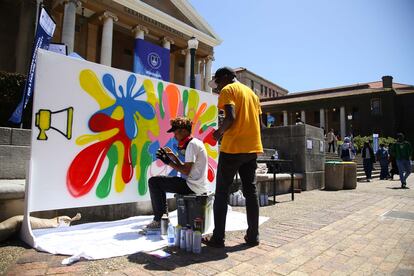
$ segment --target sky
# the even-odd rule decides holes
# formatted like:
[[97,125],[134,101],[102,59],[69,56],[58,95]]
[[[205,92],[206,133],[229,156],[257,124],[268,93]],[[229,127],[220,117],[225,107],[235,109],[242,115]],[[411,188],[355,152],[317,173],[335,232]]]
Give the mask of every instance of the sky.
[[380,81],[383,75],[392,75],[395,82],[414,85],[414,0],[253,0],[190,0],[191,4],[208,23],[223,41],[219,46],[215,47],[215,60],[213,64],[213,71],[222,66],[243,67],[292,92],[296,92],[375,81]]

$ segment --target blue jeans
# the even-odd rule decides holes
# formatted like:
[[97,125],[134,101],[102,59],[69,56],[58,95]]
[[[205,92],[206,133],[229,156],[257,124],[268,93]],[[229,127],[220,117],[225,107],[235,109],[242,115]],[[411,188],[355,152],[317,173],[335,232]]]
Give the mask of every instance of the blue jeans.
[[402,185],[406,185],[406,179],[407,179],[411,172],[411,164],[410,160],[396,160],[399,172],[400,178]]

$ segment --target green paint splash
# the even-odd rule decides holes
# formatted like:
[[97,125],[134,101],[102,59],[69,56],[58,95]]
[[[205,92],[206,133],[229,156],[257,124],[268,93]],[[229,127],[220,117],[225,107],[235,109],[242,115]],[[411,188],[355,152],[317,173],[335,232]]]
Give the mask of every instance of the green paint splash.
[[107,197],[109,194],[111,190],[112,179],[113,177],[115,166],[116,166],[118,162],[118,158],[117,149],[115,145],[112,145],[109,150],[107,154],[107,156],[109,160],[108,168],[105,174],[99,183],[96,190],[96,196],[101,199]]
[[164,118],[165,114],[163,107],[162,97],[164,89],[163,83],[162,82],[158,82],[157,90],[158,90],[159,107],[161,118]]
[[188,91],[186,88],[183,92],[183,116],[186,116],[186,107],[188,103]]
[[147,177],[147,173],[148,169],[152,162],[153,161],[149,153],[148,149],[151,143],[149,141],[144,144],[142,148],[140,162],[141,172],[138,185],[138,192],[141,196],[146,194],[148,190]]

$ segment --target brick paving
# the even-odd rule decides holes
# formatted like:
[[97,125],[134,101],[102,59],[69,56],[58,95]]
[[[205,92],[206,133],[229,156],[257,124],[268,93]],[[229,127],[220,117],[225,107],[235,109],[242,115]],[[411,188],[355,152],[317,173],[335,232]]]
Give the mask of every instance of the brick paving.
[[[62,266],[61,261],[66,257],[41,253],[27,247],[18,240],[9,241],[0,245],[0,273],[8,275],[264,275],[414,275],[414,220],[384,217],[383,214],[391,210],[414,213],[414,175],[408,181],[410,189],[398,189],[399,181],[376,181],[369,183],[358,183],[358,188],[354,190],[332,192],[324,191],[313,191],[296,194],[295,201],[290,201],[290,195],[277,196],[278,204],[261,208],[260,214],[271,218],[260,227],[261,245],[250,248],[243,245],[243,232],[230,232],[227,237],[225,249],[212,249],[204,246],[202,254],[196,255],[173,249],[171,257],[161,260],[144,253],[139,253],[127,256],[95,261],[81,261],[69,266]],[[234,209],[243,211],[243,207]]]

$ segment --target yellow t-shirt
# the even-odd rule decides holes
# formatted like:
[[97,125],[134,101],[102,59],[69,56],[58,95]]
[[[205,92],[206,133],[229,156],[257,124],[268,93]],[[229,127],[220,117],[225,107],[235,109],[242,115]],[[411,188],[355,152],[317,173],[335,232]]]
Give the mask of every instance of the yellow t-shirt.
[[236,117],[231,127],[225,132],[221,142],[220,151],[227,153],[263,153],[263,148],[261,138],[259,115],[262,114],[259,99],[250,88],[239,82],[235,82],[225,86],[220,92],[218,100],[218,108],[224,110],[224,105],[234,105]]

